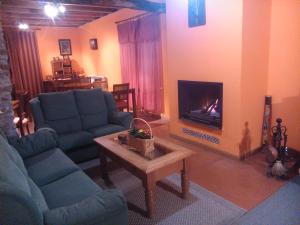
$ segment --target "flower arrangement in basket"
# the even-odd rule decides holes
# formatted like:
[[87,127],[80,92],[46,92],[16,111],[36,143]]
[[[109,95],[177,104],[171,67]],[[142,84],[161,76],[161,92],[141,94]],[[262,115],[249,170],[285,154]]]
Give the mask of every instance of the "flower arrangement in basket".
[[[146,121],[140,118],[135,118],[131,121],[130,128],[128,138],[128,145],[133,148],[135,149],[135,151],[139,152],[144,155],[146,155],[155,150],[154,145],[154,139],[151,127],[150,126]],[[134,126],[134,122],[137,120],[141,121],[145,123],[149,129],[150,130],[146,131],[143,129],[139,129]]]

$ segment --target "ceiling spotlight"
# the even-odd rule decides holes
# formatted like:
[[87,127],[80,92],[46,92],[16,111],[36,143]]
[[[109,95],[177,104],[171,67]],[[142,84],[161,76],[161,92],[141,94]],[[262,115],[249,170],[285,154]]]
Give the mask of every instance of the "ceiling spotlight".
[[20,23],[18,26],[18,28],[22,30],[26,30],[29,29],[29,28],[28,24],[24,23]]
[[58,14],[58,10],[56,6],[49,4],[47,4],[44,6],[44,10],[45,14],[53,20]]
[[60,13],[64,13],[66,10],[65,6],[61,5],[58,7],[58,9]]

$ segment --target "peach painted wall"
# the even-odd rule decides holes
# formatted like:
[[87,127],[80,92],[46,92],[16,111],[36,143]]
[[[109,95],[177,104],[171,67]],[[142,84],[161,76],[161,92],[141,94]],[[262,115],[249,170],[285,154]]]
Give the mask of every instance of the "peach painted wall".
[[[243,6],[242,1],[230,0],[214,0],[206,1],[206,9],[207,25],[193,28],[188,28],[188,0],[166,0],[167,12],[166,17],[167,25],[168,75],[164,86],[167,86],[170,105],[170,133],[183,137],[190,140],[202,143],[225,152],[234,156],[239,156],[239,144],[242,136],[240,131],[241,111],[241,67],[242,63],[241,59],[242,49],[242,16]],[[202,81],[223,82],[223,127],[222,131],[212,130],[196,124],[184,122],[178,119],[177,86],[177,80],[181,79],[186,80]],[[181,130],[184,126],[191,129],[218,137],[222,142],[218,145],[197,139],[183,134]]]
[[41,29],[36,31],[37,41],[38,42],[40,58],[43,77],[47,75],[52,75],[51,61],[53,57],[61,57],[60,54],[58,42],[59,39],[71,39],[72,54],[73,55],[69,57],[72,59],[73,69],[76,71],[82,71],[82,61],[81,52],[80,37],[78,33],[78,28],[71,28],[45,27],[41,27]]
[[[121,83],[121,77],[120,52],[118,38],[117,25],[114,23],[117,21],[123,20],[134,16],[145,12],[141,11],[127,9],[123,9],[115,13],[111,14],[87,24],[80,27],[80,34],[82,50],[82,61],[85,71],[88,75],[97,74],[105,76],[108,78],[109,87],[112,88],[113,83]],[[96,38],[98,39],[98,50],[91,50],[89,46],[89,39]]]
[[278,117],[282,118],[288,129],[288,146],[300,150],[300,70],[300,0],[272,0],[271,22],[270,45],[269,78],[268,87],[268,93],[273,96],[273,121]]
[[243,35],[242,39],[243,43],[242,52],[242,68],[241,91],[241,109],[242,113],[241,128],[242,137],[240,145],[240,150],[241,154],[249,153],[252,150],[256,149],[261,146],[261,134],[264,106],[264,98],[267,93],[269,53],[269,40],[270,24],[271,0],[264,1],[258,0],[243,0]]

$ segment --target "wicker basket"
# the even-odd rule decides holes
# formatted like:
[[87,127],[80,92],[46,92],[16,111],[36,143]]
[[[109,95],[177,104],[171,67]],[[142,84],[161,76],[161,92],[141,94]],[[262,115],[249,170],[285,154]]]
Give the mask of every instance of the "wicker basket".
[[154,139],[151,127],[150,126],[146,121],[140,118],[135,118],[131,121],[130,128],[131,130],[133,127],[133,123],[135,120],[139,120],[143,122],[148,126],[150,133],[150,139],[146,139],[136,138],[133,136],[129,134],[128,137],[128,145],[133,148],[134,148],[135,151],[139,152],[143,155],[147,155],[151,152],[155,150],[154,143]]

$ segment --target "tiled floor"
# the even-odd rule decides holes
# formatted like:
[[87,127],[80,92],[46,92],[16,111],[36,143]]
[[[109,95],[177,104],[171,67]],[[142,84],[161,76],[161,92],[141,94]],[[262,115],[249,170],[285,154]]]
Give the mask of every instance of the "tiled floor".
[[280,188],[285,182],[274,178],[268,178],[266,175],[266,164],[264,160],[264,156],[261,152],[243,161],[236,160],[215,152],[210,151],[196,145],[178,140],[170,136],[166,125],[153,128],[155,136],[163,137],[171,140],[178,144],[185,146],[195,151],[196,155],[191,159],[190,172],[190,176],[192,181],[213,192],[234,203],[247,210],[248,210],[254,207]]

